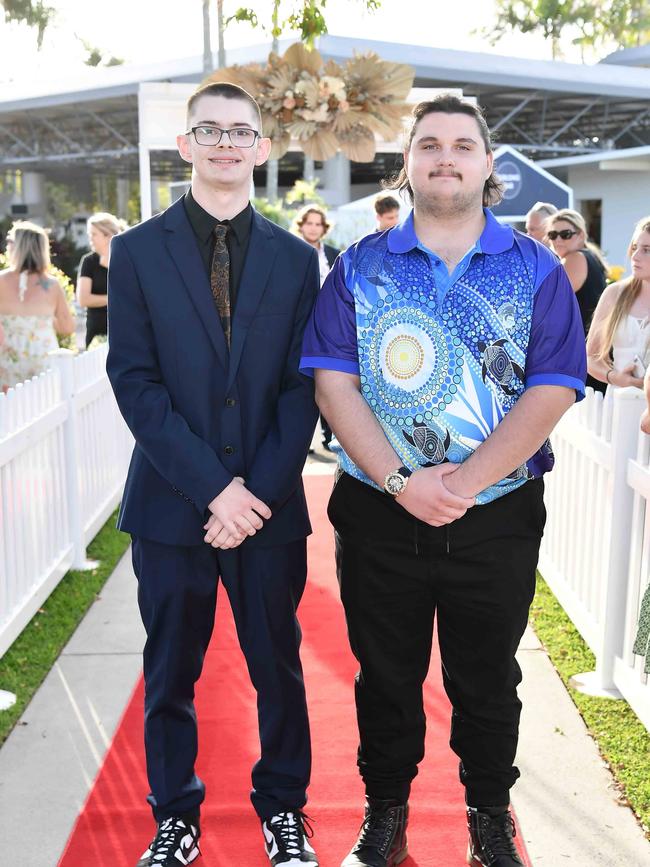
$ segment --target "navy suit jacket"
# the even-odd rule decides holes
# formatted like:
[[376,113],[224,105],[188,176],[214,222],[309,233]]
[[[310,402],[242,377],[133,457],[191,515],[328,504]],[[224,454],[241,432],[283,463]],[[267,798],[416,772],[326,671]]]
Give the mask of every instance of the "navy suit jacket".
[[238,475],[244,477],[248,488],[274,512],[262,530],[242,544],[271,546],[303,538],[311,531],[301,475],[317,417],[312,381],[298,372],[303,332],[319,289],[317,252],[254,211],[249,246],[232,321],[231,347],[228,351],[205,269],[181,199],[164,212],[112,239],[109,272],[109,346],[107,370],[120,410],[136,441],[117,526],[133,535],[168,544],[202,545],[208,504]]

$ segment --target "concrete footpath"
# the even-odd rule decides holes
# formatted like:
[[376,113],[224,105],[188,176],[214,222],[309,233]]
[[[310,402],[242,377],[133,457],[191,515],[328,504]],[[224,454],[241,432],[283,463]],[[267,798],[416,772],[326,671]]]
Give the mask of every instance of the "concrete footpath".
[[[137,609],[135,581],[128,552],[115,570],[0,752],[0,810],[3,832],[1,863],[30,867],[55,867],[139,676],[144,635]],[[513,790],[513,802],[534,867],[650,867],[650,846],[629,808],[618,805],[612,779],[567,692],[532,631],[528,629],[517,655],[525,676],[519,692],[524,704],[518,762],[522,776]],[[317,454],[308,462],[307,473],[332,473],[330,455]],[[465,860],[460,856],[439,867],[461,867]]]

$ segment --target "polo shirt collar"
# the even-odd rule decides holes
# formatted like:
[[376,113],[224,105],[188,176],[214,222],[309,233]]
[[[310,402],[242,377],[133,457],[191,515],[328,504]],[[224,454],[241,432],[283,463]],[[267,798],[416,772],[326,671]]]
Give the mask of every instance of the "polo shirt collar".
[[[504,252],[512,247],[514,240],[513,230],[510,226],[500,224],[488,208],[484,208],[486,223],[476,246],[481,252],[488,254],[496,254]],[[388,231],[388,250],[393,253],[406,253],[418,247],[419,241],[414,230],[413,210],[411,210],[405,220]]]

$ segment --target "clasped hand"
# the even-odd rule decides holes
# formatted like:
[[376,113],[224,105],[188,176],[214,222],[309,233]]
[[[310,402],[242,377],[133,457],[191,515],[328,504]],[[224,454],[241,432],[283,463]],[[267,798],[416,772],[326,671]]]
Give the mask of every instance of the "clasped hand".
[[636,367],[635,363],[631,363],[623,369],[619,371],[615,370],[609,374],[609,383],[620,387],[632,387],[643,388],[644,380],[636,375]]
[[397,501],[403,508],[415,517],[433,526],[437,527],[449,524],[461,517],[475,504],[475,498],[462,496],[451,491],[447,485],[452,486],[452,480],[447,478],[459,469],[459,465],[447,462],[436,466],[418,470],[410,477],[405,491],[397,497]]
[[238,547],[248,536],[252,536],[263,527],[263,519],[269,519],[272,513],[268,506],[246,489],[243,478],[235,477],[232,481],[208,506],[211,515],[204,527],[206,534],[203,540],[214,548],[228,549]]

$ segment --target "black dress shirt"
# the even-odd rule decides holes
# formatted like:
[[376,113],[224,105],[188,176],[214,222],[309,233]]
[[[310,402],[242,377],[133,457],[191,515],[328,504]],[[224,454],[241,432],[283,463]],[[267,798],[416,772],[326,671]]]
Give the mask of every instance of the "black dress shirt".
[[195,201],[189,189],[184,198],[184,206],[191,226],[196,237],[200,254],[209,279],[215,242],[214,229],[218,223],[227,224],[229,228],[226,238],[230,259],[230,292],[231,310],[234,310],[250,238],[252,215],[252,208],[249,202],[239,214],[230,220],[220,221],[206,211]]

